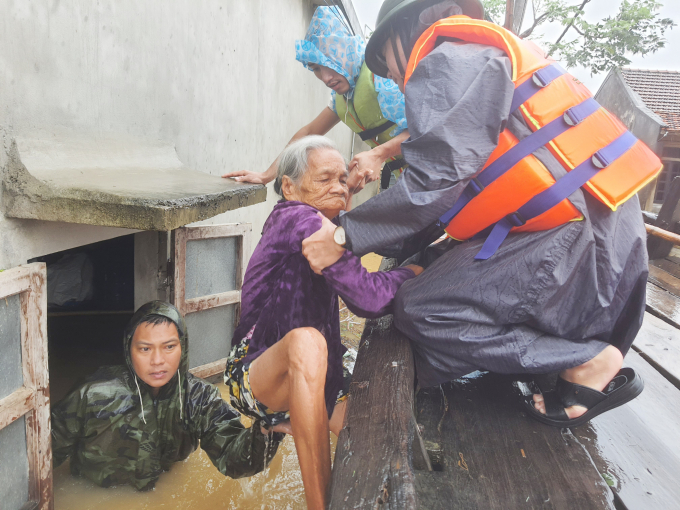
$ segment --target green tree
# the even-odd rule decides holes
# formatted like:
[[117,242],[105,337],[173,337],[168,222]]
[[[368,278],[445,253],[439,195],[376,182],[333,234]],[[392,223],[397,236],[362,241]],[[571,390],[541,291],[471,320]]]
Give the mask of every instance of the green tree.
[[[522,38],[534,38],[545,47],[549,55],[561,60],[569,67],[580,65],[590,69],[592,75],[630,64],[631,60],[627,56],[654,53],[665,46],[664,33],[676,25],[670,18],[661,18],[657,11],[663,6],[657,0],[623,0],[615,14],[593,23],[586,21],[584,14],[584,7],[593,0],[580,0],[576,3],[568,0],[531,0],[531,9],[527,8],[533,17],[531,25],[519,34]],[[483,0],[488,14],[495,21],[502,21],[505,17],[506,0]],[[537,28],[548,23],[558,23],[564,28],[554,41],[548,41],[536,36]]]

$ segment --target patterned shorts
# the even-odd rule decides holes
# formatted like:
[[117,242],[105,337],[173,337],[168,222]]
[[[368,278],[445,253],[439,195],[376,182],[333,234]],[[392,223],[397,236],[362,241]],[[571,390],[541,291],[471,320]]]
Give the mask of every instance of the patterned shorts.
[[[224,378],[225,384],[229,390],[231,406],[244,415],[263,422],[268,426],[273,426],[289,420],[290,416],[288,411],[272,411],[254,397],[249,384],[249,372],[250,364],[243,361],[248,352],[249,343],[252,337],[255,327],[255,325],[237,346],[233,347],[228,358]],[[336,404],[343,402],[347,399],[352,374],[343,366],[343,387],[336,400]]]

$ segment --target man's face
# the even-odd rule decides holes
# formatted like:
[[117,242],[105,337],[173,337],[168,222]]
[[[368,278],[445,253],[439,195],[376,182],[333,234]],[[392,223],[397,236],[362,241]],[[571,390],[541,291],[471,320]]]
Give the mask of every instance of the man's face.
[[343,76],[330,68],[316,64],[310,64],[309,69],[313,71],[314,75],[320,80],[329,88],[330,88],[340,95],[346,94],[350,89],[350,85],[347,79]]
[[401,73],[397,64],[397,58],[401,58],[402,68],[406,69],[408,64],[399,37],[395,35],[395,40],[399,56],[395,55],[391,38],[388,38],[383,47],[383,53],[384,59],[388,68],[388,78],[395,82],[398,86],[399,89],[403,94],[405,89],[404,78]]
[[131,346],[131,357],[133,368],[138,377],[151,387],[157,390],[169,382],[178,370],[181,358],[181,346],[177,328],[173,323],[155,325],[147,323],[142,323],[137,328],[133,336]]

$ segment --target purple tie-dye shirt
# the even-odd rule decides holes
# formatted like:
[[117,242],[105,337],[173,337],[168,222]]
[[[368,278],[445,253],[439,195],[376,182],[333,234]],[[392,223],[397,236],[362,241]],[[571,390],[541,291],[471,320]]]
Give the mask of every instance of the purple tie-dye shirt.
[[405,268],[398,268],[388,272],[370,273],[361,265],[359,258],[347,250],[338,262],[323,271],[323,276],[315,274],[302,254],[302,241],[321,228],[321,220],[312,206],[296,201],[281,201],[275,207],[264,225],[262,237],[255,250],[246,271],[242,292],[241,319],[231,343],[236,345],[255,327],[245,362],[250,363],[294,328],[312,327],[321,332],[327,341],[328,353],[328,366],[325,391],[326,405],[330,416],[343,383],[342,357],[346,349],[341,344],[339,321],[338,295],[342,296],[350,310],[361,317],[374,318],[389,313],[394,295],[403,282],[415,276],[412,270]]

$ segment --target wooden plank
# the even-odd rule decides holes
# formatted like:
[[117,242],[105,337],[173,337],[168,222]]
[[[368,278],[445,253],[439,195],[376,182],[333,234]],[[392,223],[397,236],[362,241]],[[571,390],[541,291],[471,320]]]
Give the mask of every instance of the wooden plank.
[[228,358],[224,358],[214,362],[203,365],[189,370],[190,373],[199,378],[206,379],[222,372],[224,372]]
[[242,236],[244,233],[252,230],[251,224],[247,223],[239,223],[237,224],[228,224],[212,225],[193,227],[184,227],[181,229],[185,231],[185,237],[187,241],[196,240]]
[[[656,221],[655,226],[667,231],[673,231],[673,218],[675,210],[680,199],[680,180],[676,176],[670,184],[668,192],[660,210]],[[654,237],[650,237],[647,241],[648,250],[650,259],[664,258],[669,254],[673,247],[673,243],[664,239]]]
[[4,428],[16,420],[30,411],[35,407],[35,394],[31,388],[21,387],[0,401],[0,429]]
[[172,231],[173,257],[174,274],[173,277],[173,292],[172,290],[173,303],[182,315],[186,315],[185,295],[186,271],[186,244],[187,228],[180,228]]
[[673,294],[677,297],[680,297],[680,279],[679,279],[666,271],[650,264],[649,269],[649,273],[648,280],[650,281],[659,287]]
[[241,290],[236,290],[227,292],[191,299],[185,301],[185,313],[192,313],[227,305],[238,303],[241,301]]
[[29,288],[31,271],[27,266],[20,266],[4,271],[0,271],[0,300],[23,292]]
[[4,296],[20,294],[21,354],[23,386],[0,402],[0,428],[4,427],[20,417],[25,415],[26,433],[26,442],[29,472],[28,500],[36,503],[35,509],[48,510],[53,509],[52,460],[50,442],[50,423],[47,326],[46,267],[44,263],[29,264],[0,273],[0,293]]
[[568,429],[552,428],[530,419],[523,410],[521,402],[524,397],[513,386],[511,377],[486,373],[418,392],[417,399],[417,419],[423,430],[424,441],[440,471],[431,473],[417,472],[416,479],[418,501],[423,509],[514,509],[518,508],[565,509],[613,509],[613,496],[586,451]]
[[646,311],[680,329],[680,299],[676,296],[672,294],[652,283],[648,281],[646,289],[647,293],[646,298]]
[[[415,463],[426,469],[430,468],[413,414],[414,366],[413,355],[408,339],[392,327],[392,315],[380,319],[367,321],[358,351],[348,400],[344,426],[338,438],[330,488],[329,509],[417,508],[413,462],[413,448],[420,448]],[[379,269],[385,271],[394,267],[396,261],[384,258]]]
[[416,432],[415,422],[412,417],[414,368],[413,357],[408,339],[391,327],[391,316],[375,321],[368,321],[358,353],[349,394],[344,428],[340,432],[337,443],[330,490],[330,509],[366,509],[383,508],[416,508],[415,482],[410,452]]
[[30,291],[21,294],[22,354],[24,384],[33,389],[35,401],[33,411],[26,416],[26,435],[29,463],[29,477],[31,481],[28,498],[39,502],[39,509],[48,510],[53,508],[52,460],[50,441],[50,415],[47,326],[46,266],[43,262],[27,266],[31,269],[30,284]]
[[651,235],[670,242],[674,245],[680,245],[680,235],[673,233],[658,227],[647,224],[645,226],[647,233]]
[[599,416],[588,425],[575,429],[575,436],[587,448],[600,472],[606,475],[619,503],[619,507],[631,510],[666,509],[677,508],[680,504],[680,485],[677,480],[680,469],[680,391],[662,376],[635,352],[629,352],[624,361],[624,365],[633,367],[645,380],[645,389],[640,396],[626,405]]
[[661,259],[651,260],[649,263],[650,267],[654,266],[659,268],[676,277],[680,277],[680,265],[676,262],[670,256],[665,259]]
[[633,347],[668,380],[676,387],[680,389],[680,331],[662,320],[646,312],[642,327],[635,340]]

